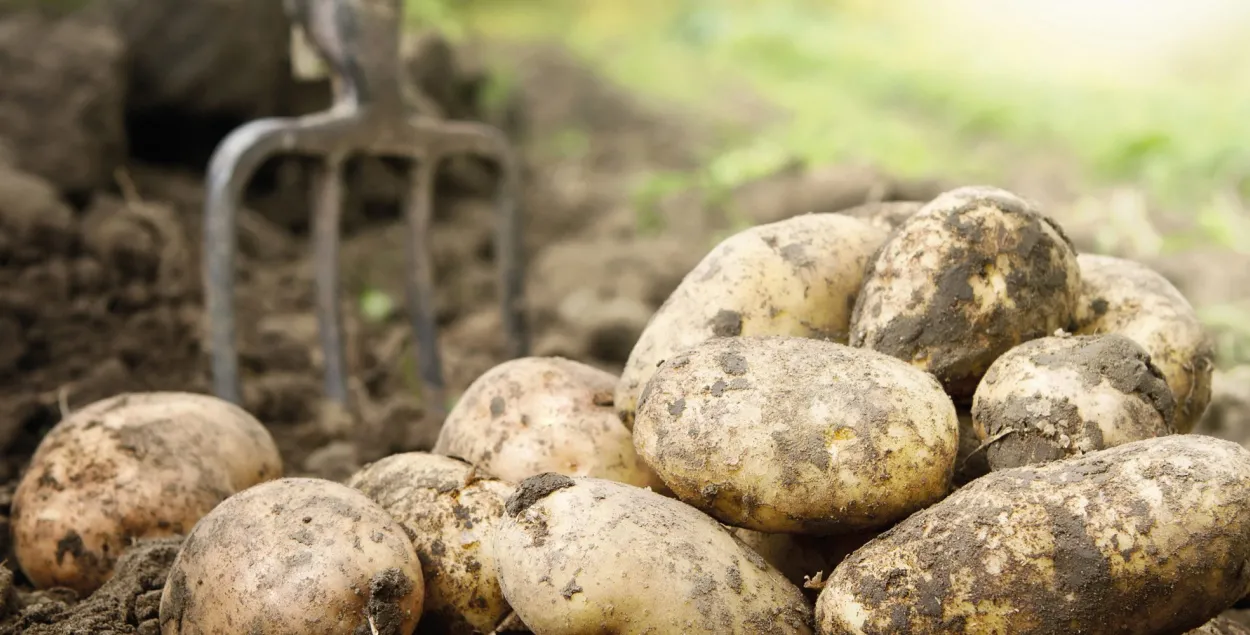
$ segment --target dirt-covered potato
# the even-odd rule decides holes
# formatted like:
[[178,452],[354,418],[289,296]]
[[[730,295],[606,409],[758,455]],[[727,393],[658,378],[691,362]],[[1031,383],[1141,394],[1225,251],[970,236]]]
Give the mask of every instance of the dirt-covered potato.
[[779,570],[794,584],[801,587],[805,582],[815,579],[819,573],[826,578],[840,562],[851,553],[876,536],[878,532],[865,532],[836,537],[814,536],[761,532],[727,525],[732,534],[761,556],[771,565]]
[[359,635],[374,632],[380,635],[409,635],[417,625],[423,606],[424,582],[417,554],[403,528],[382,508],[358,490],[327,480],[308,478],[284,478],[260,484],[230,497],[202,518],[189,533],[171,569],[160,599],[159,616],[162,635],[194,635],[214,633],[251,633],[267,635]]
[[799,588],[713,519],[676,500],[639,488],[607,480],[550,473],[523,480],[509,501],[495,541],[501,586],[507,599],[522,621],[536,634],[551,635],[675,633],[758,634],[812,633],[812,611]]
[[583,363],[558,357],[528,357],[503,362],[482,375],[469,386],[446,419],[432,452],[461,458],[494,476],[515,483],[524,478],[549,471],[572,476],[593,476],[644,487],[663,485],[635,453],[630,432],[621,424],[613,404],[613,390],[618,379],[611,374]]
[[885,239],[886,231],[863,220],[838,213],[808,214],[743,230],[719,243],[687,275],[650,320],[631,353],[615,392],[616,406],[627,426],[632,428],[634,410],[642,389],[661,362],[708,339],[727,336],[786,335],[826,339],[845,344],[847,340],[851,310],[864,278],[864,272],[872,255]]
[[882,247],[870,266],[852,315],[850,344],[886,353],[934,374],[953,398],[960,403],[971,398],[980,379],[992,361],[1015,345],[1071,327],[1080,289],[1080,273],[1072,243],[1057,224],[1024,199],[994,187],[963,187],[943,193],[901,224]]
[[932,376],[888,355],[831,342],[788,336],[714,338],[667,360],[650,380],[639,402],[634,431],[636,449],[678,498],[729,525],[769,532],[831,534],[881,528],[939,500],[949,492],[960,434],[955,406]]
[[852,554],[836,569],[818,599],[816,614],[821,634],[1055,633],[1110,634],[1180,633],[1211,620],[1250,588],[1250,450],[1228,441],[1196,435],[1171,435],[1135,442],[1063,460],[993,472],[970,483],[936,505],[911,516]]
[[1174,399],[1159,369],[1154,366],[1145,350],[1127,337],[1111,334],[1086,336],[1058,336],[1036,339],[1011,349],[992,364],[975,393],[972,409],[974,426],[980,441],[988,443],[987,458],[990,468],[996,470],[1049,461],[1173,433]]
[[11,520],[17,564],[37,588],[68,587],[85,596],[110,578],[116,560],[134,539],[185,533],[203,516],[231,494],[282,475],[281,456],[265,427],[240,407],[211,396],[176,392],[126,393],[89,404],[61,421],[41,440],[14,495]]
[[917,201],[882,201],[873,203],[867,203],[839,211],[842,214],[865,220],[877,227],[888,231],[892,231],[924,207],[925,203]]
[[1188,433],[1201,418],[1210,401],[1214,351],[1213,344],[1190,304],[1166,278],[1141,263],[1110,256],[1082,254],[1078,257],[1082,282],[1081,297],[1077,307],[1077,334],[1117,333],[1134,340],[1150,354],[1152,362],[1161,370],[1175,398],[1174,426],[1178,433]]
[[424,610],[419,631],[452,635],[493,632],[510,610],[499,587],[492,543],[495,528],[503,514],[505,502],[514,490],[513,484],[486,477],[464,461],[422,452],[410,452],[387,457],[365,467],[350,478],[347,484],[360,490],[388,511],[406,529],[420,559],[425,586]]

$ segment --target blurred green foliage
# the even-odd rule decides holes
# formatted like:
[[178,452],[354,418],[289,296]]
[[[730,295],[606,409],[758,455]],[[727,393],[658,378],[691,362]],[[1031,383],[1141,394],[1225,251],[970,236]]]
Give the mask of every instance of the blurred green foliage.
[[[966,182],[1000,182],[1050,158],[1070,168],[1064,177],[1080,188],[1122,184],[1142,191],[1153,214],[1165,209],[1177,222],[1161,233],[1147,216],[1114,219],[1119,212],[1091,205],[1087,213],[1107,216],[1107,244],[1132,245],[1139,256],[1215,247],[1250,253],[1250,122],[1250,74],[1245,73],[1250,53],[1239,37],[1200,38],[1201,50],[1169,58],[1133,60],[1106,69],[1059,44],[1053,51],[1029,51],[1017,39],[1029,25],[1007,23],[943,36],[940,22],[962,20],[933,8],[950,2],[842,0],[636,0],[627,3],[598,0],[409,0],[448,33],[559,40],[616,81],[643,94],[707,108],[721,108],[730,92],[747,86],[783,113],[749,134],[729,134],[701,168],[690,174],[657,173],[641,183],[635,197],[640,232],[663,231],[659,200],[673,192],[696,187],[708,198],[789,163],[865,162],[904,176],[941,176]],[[1219,335],[1222,359],[1250,359],[1250,306],[1208,307],[1203,314]]]

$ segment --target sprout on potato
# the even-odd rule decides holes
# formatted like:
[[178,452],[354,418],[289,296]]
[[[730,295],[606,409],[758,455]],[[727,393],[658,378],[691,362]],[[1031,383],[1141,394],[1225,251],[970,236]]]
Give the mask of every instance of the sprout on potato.
[[550,473],[523,480],[508,502],[505,517],[496,535],[495,551],[499,562],[499,580],[507,599],[522,621],[535,633],[543,635],[579,635],[587,633],[784,634],[813,633],[811,608],[799,588],[713,519],[676,500],[646,490],[611,481],[585,477],[572,478]]
[[850,323],[850,311],[859,292],[870,257],[885,239],[886,231],[860,219],[836,213],[805,215],[746,229],[722,241],[691,270],[648,323],[630,355],[615,393],[616,406],[627,426],[632,428],[637,399],[659,363],[708,339],[727,336],[786,335],[826,339],[845,344]]
[[514,485],[479,474],[471,465],[457,459],[420,452],[411,452],[387,457],[365,467],[350,478],[347,484],[360,490],[380,505],[405,528],[420,558],[425,590],[422,630],[450,635],[492,632],[511,611],[499,588],[493,545],[495,528],[503,514],[505,502],[514,490]]
[[1190,304],[1166,278],[1141,263],[1110,256],[1083,254],[1077,259],[1081,269],[1082,289],[1077,309],[1077,334],[1116,333],[1130,338],[1144,348],[1166,379],[1175,399],[1174,427],[1178,433],[1188,433],[1201,418],[1210,402],[1214,352],[1212,343]]
[[316,634],[321,635],[409,635],[417,625],[423,609],[424,582],[418,557],[404,530],[388,513],[358,490],[331,481],[309,478],[284,478],[258,485],[230,497],[202,518],[189,533],[172,567],[161,597],[159,615],[162,635],[189,635],[205,633],[262,633],[268,635]]
[[980,379],[994,359],[1015,345],[1071,326],[1080,290],[1080,273],[1073,246],[1060,227],[1030,203],[1009,192],[993,187],[964,187],[943,193],[901,224],[887,240],[870,265],[852,316],[850,343],[894,356],[935,375],[956,402],[970,400]]
[[873,351],[808,338],[771,336],[715,338],[667,360],[650,380],[640,400],[634,430],[635,446],[678,498],[730,525],[763,531],[814,534],[847,533],[884,527],[942,498],[949,492],[960,435],[954,405],[933,377],[901,361]]
[[16,558],[22,570],[37,588],[68,587],[85,597],[110,578],[115,562],[133,539],[183,534],[225,498],[250,486],[282,476],[282,461],[266,428],[240,407],[214,397],[189,392],[126,393],[89,404],[57,424],[40,442],[14,495],[11,519]]
[[936,505],[914,514],[855,552],[834,571],[817,601],[817,621],[821,634],[909,633],[915,635],[947,633],[1178,633],[1201,626],[1250,590],[1250,450],[1228,441],[1197,435],[1171,435],[1135,442],[1059,461],[992,472],[970,483]]
[[1144,349],[1125,336],[1111,335],[1047,337],[1020,344],[996,360],[984,377],[974,397],[972,412],[978,437],[990,445],[986,451],[989,466],[994,470],[1053,460],[1173,433],[1172,420],[1175,402],[1166,382]]
[[659,486],[663,484],[637,456],[630,434],[617,417],[612,394],[617,378],[611,374],[582,363],[558,357],[530,357],[505,361],[486,372],[470,385],[446,419],[432,452],[461,458],[496,477],[513,482],[547,471],[574,476],[594,476],[640,486]]

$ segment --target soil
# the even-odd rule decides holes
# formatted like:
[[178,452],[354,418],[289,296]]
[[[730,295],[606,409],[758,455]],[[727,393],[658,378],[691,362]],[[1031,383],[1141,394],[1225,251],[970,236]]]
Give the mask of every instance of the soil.
[[[114,33],[103,23],[42,22],[21,14],[0,16],[0,73],[6,77],[0,103],[0,479],[0,550],[8,555],[7,508],[17,479],[41,437],[70,411],[121,392],[155,390],[210,392],[199,264],[204,167],[222,135],[243,122],[237,112],[296,114],[324,108],[329,94],[325,82],[294,85],[278,99],[242,79],[215,94],[212,83],[232,78],[213,69],[195,76],[196,85],[161,84],[152,60],[177,53],[118,51],[152,26],[139,22]],[[738,188],[725,198],[680,191],[656,203],[665,231],[645,231],[633,192],[653,172],[692,169],[715,138],[714,117],[649,103],[605,81],[561,49],[530,45],[457,46],[428,35],[412,45],[409,72],[449,116],[494,122],[516,140],[525,164],[523,201],[528,303],[536,355],[562,355],[618,374],[646,321],[717,237],[733,227],[730,213],[753,224],[884,200],[927,200],[943,189],[942,183],[900,181],[857,165],[790,169]],[[309,259],[307,165],[290,159],[270,162],[257,174],[241,214],[236,292],[245,407],[269,427],[281,449],[287,475],[344,479],[364,463],[400,451],[431,448],[441,422],[425,415],[403,310],[366,315],[361,294],[375,289],[401,306],[405,263],[398,197],[404,183],[387,164],[369,159],[349,163],[342,252],[343,307],[356,411],[346,414],[324,401]],[[481,166],[454,160],[440,174],[436,216],[429,245],[434,257],[444,371],[453,395],[506,357],[495,293],[490,185]],[[156,603],[174,542],[133,546],[111,583],[82,601],[67,590],[32,591],[10,556],[0,574],[0,633],[153,633]],[[516,91],[501,105],[490,101],[486,58],[507,67]],[[1192,287],[1206,271],[1173,263]],[[234,69],[230,51],[218,50],[213,63]],[[31,36],[38,28],[51,29],[46,39]]]

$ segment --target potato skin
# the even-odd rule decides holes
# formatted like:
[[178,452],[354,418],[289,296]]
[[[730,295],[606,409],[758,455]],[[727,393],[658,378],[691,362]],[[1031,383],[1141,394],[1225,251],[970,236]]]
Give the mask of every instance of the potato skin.
[[1247,626],[1229,617],[1223,615],[1217,617],[1198,628],[1187,632],[1185,635],[1250,635],[1250,626]]
[[1077,308],[1077,334],[1117,333],[1133,339],[1150,354],[1152,362],[1162,371],[1175,398],[1174,426],[1178,433],[1188,434],[1202,417],[1210,401],[1214,353],[1213,343],[1190,304],[1166,278],[1141,263],[1110,256],[1082,254],[1078,257],[1082,280],[1081,298]]
[[418,632],[463,635],[492,632],[510,610],[499,587],[493,547],[493,537],[496,526],[503,514],[505,502],[515,489],[511,483],[485,477],[464,461],[419,451],[389,456],[364,467],[349,479],[347,484],[360,490],[381,506],[404,527],[420,558],[425,587],[424,611]]
[[955,189],[942,194],[904,222],[891,235],[871,263],[851,319],[850,344],[887,353],[935,375],[958,403],[972,398],[979,380],[994,359],[1014,346],[1071,326],[1080,288],[1080,273],[1074,247],[1059,225],[1022,198],[999,188],[976,186]]
[[838,213],[800,215],[783,221],[750,227],[720,242],[692,269],[650,320],[632,351],[615,391],[615,401],[622,420],[631,429],[638,396],[660,362],[709,339],[726,336],[787,335],[826,339],[845,344],[850,324],[850,314],[873,252],[884,242],[887,232],[867,221]]
[[1144,349],[1125,336],[1109,335],[1047,337],[1027,342],[1008,351],[991,365],[974,396],[972,412],[978,437],[982,442],[991,441],[986,453],[992,470],[1050,461],[1173,433],[1172,419],[1176,404],[1165,380]]
[[514,483],[533,475],[550,471],[573,476],[594,476],[640,486],[663,486],[661,482],[636,454],[629,431],[622,425],[613,406],[612,393],[618,379],[611,374],[583,363],[558,357],[527,357],[504,362],[487,371],[470,385],[446,419],[433,449],[433,453],[461,458],[492,475]]
[[1226,441],[1195,435],[1171,435],[1131,443],[1069,459],[993,472],[968,484],[943,501],[904,520],[851,555],[832,575],[817,603],[817,619],[821,634],[949,633],[1120,634],[1174,633],[1196,628],[1222,611],[1250,589],[1250,449]]
[[646,633],[787,634],[812,633],[810,605],[796,586],[713,519],[674,499],[621,483],[586,477],[572,478],[550,473],[523,480],[507,505],[507,514],[496,535],[500,580],[504,593],[519,617],[533,632],[543,635],[581,635],[587,633],[641,634]]
[[124,393],[89,404],[61,421],[41,440],[14,495],[11,520],[17,560],[26,575],[37,588],[64,586],[86,596],[111,577],[116,560],[133,539],[184,534],[205,514],[234,492],[282,476],[282,460],[267,429],[243,409],[216,397],[182,392]]
[[730,525],[772,533],[835,534],[882,528],[942,498],[949,492],[960,436],[955,406],[933,377],[897,359],[869,350],[799,337],[764,336],[715,338],[667,360],[653,376],[640,400],[633,437],[639,453],[681,500]]
[[378,505],[357,490],[335,482],[311,478],[283,478],[252,487],[227,499],[202,519],[188,535],[172,567],[161,597],[159,616],[162,635],[245,633],[260,635],[353,635],[370,632],[370,618],[380,635],[409,635],[421,616],[424,584],[418,558],[403,528]]

